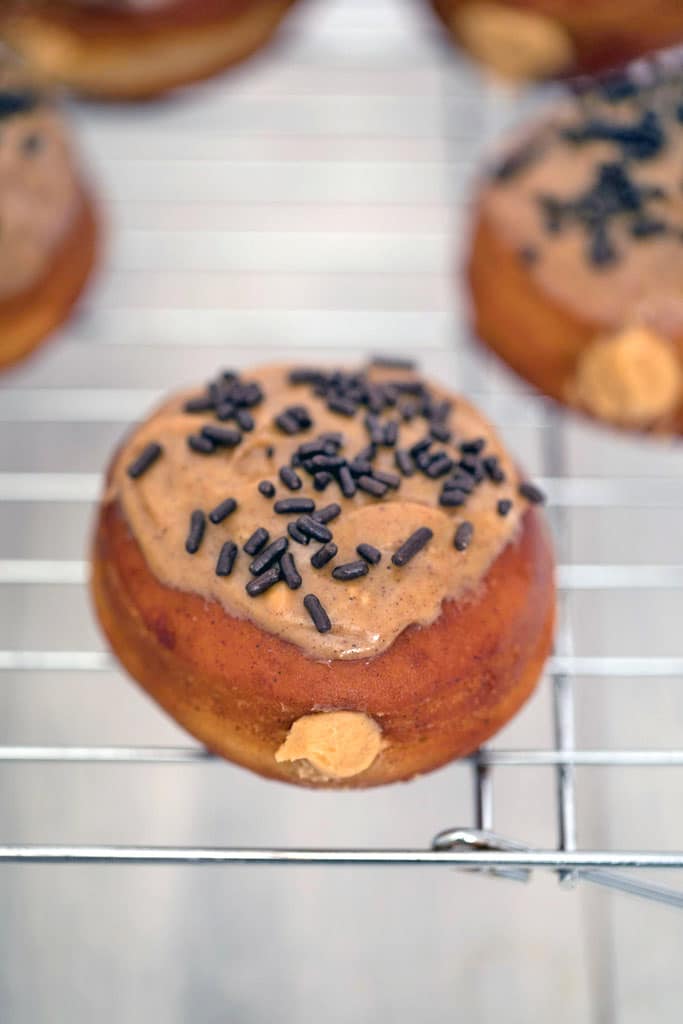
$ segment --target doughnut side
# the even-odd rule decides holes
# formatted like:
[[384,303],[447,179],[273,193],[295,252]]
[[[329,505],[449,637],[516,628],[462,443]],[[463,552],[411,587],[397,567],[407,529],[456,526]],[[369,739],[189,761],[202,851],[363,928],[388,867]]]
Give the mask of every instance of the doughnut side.
[[0,368],[5,368],[27,355],[65,320],[84,287],[96,260],[98,232],[95,208],[87,192],[81,189],[79,209],[72,226],[62,243],[53,254],[42,278],[29,289],[7,301],[0,302]]
[[[151,572],[116,500],[101,506],[94,542],[92,591],[97,613],[115,654],[141,686],[205,746],[228,759],[268,777],[316,787],[367,787],[407,779],[471,752],[507,722],[533,691],[550,648],[554,616],[553,558],[541,516],[530,506],[525,512],[519,534],[494,561],[477,592],[467,599],[446,602],[438,619],[430,627],[408,627],[386,651],[368,660],[317,662],[305,656],[297,647],[268,633],[247,620],[231,617],[219,604],[162,585]],[[295,721],[311,711],[362,711],[381,725],[384,747],[368,769],[349,779],[330,779],[302,769],[302,761],[276,763],[275,754]]]
[[36,69],[48,78],[95,98],[132,101],[152,98],[178,87],[206,79],[249,56],[267,41],[294,0],[258,0],[254,4],[233,3],[178,4],[178,10],[156,16],[141,15],[97,16],[71,11],[67,16],[58,7],[10,19],[6,31],[9,40]]
[[[468,48],[464,33],[458,30],[459,17],[465,9],[473,10],[477,7],[498,8],[505,12],[510,10],[530,16],[530,23],[535,14],[554,23],[566,34],[574,53],[573,63],[552,70],[540,63],[543,72],[539,76],[537,68],[529,67],[529,78],[573,72],[593,73],[625,63],[644,54],[677,43],[683,36],[683,12],[676,0],[629,0],[616,4],[611,0],[517,0],[494,3],[479,3],[475,0],[431,0],[434,7],[458,42]],[[541,43],[542,24],[538,26],[538,38]]]
[[[496,353],[521,377],[549,396],[564,404],[569,403],[579,357],[607,327],[591,317],[583,317],[554,300],[536,282],[517,252],[492,226],[483,210],[483,201],[476,216],[467,270],[471,296],[473,329],[477,337]],[[683,406],[670,419],[652,429],[667,433],[683,433]],[[683,335],[672,340],[683,364]],[[582,405],[578,410],[588,417],[589,413]]]

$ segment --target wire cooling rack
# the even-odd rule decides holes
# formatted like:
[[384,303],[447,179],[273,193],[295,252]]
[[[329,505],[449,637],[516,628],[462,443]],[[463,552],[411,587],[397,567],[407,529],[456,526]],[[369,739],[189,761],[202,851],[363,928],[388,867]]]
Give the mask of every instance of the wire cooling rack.
[[[23,680],[117,672],[112,656],[100,648],[55,643],[53,629],[17,647],[10,643],[16,593],[25,619],[30,619],[46,587],[80,592],[87,583],[87,561],[63,557],[60,508],[89,509],[98,498],[103,465],[113,437],[157,400],[166,387],[213,368],[213,361],[248,363],[272,356],[328,360],[374,350],[422,351],[425,370],[450,376],[501,424],[537,446],[535,472],[546,489],[559,555],[560,616],[556,647],[540,690],[550,690],[554,742],[513,749],[498,742],[468,759],[475,787],[469,827],[445,828],[422,848],[259,847],[25,843],[1,833],[0,861],[75,863],[397,865],[458,867],[525,881],[533,869],[550,869],[568,887],[581,878],[683,908],[683,892],[660,885],[644,869],[683,869],[683,852],[580,846],[577,772],[683,769],[683,747],[577,745],[575,734],[575,687],[643,680],[642,700],[652,679],[680,687],[683,661],[674,640],[641,654],[590,648],[575,624],[591,592],[638,605],[665,591],[672,621],[680,608],[683,565],[644,562],[635,537],[624,544],[622,562],[575,561],[571,542],[579,513],[593,510],[617,528],[628,509],[672,518],[683,509],[680,453],[657,451],[571,423],[469,348],[452,317],[451,252],[466,206],[466,184],[482,148],[517,110],[517,102],[484,84],[440,45],[427,16],[405,3],[304,5],[288,27],[282,46],[235,76],[164,109],[74,111],[105,197],[111,228],[110,252],[100,280],[77,320],[37,360],[6,379],[0,391],[0,511],[13,525],[0,552],[0,604],[6,624],[0,651],[0,683],[20,687]],[[0,777],[9,769],[115,765],[192,766],[214,759],[195,745],[20,743],[8,736],[0,749]],[[544,849],[495,832],[493,784],[518,767],[545,767],[555,773],[555,790],[542,812],[556,833],[556,846]],[[36,525],[16,535],[24,516]]]

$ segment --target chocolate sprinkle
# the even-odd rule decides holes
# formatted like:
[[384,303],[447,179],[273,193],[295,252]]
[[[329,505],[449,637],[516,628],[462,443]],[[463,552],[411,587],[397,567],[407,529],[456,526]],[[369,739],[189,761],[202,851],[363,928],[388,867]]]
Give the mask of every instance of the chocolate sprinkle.
[[502,499],[497,502],[497,511],[499,516],[503,517],[507,516],[512,507],[512,501],[508,499]]
[[312,518],[322,523],[327,523],[335,519],[341,512],[341,506],[336,503],[332,503],[314,512],[313,513]]
[[397,421],[392,420],[385,427],[384,433],[383,446],[392,447],[396,444],[398,437],[399,426]]
[[192,414],[206,412],[214,408],[214,404],[209,395],[203,395],[186,401],[183,407],[184,412]]
[[222,421],[233,419],[236,414],[236,410],[235,405],[231,402],[221,402],[216,407],[216,417]]
[[243,545],[243,550],[250,555],[256,555],[267,543],[269,539],[269,532],[264,528],[259,526]]
[[127,471],[128,476],[132,479],[137,479],[143,475],[157,460],[161,455],[163,451],[162,446],[155,442],[152,442],[147,445],[136,459],[128,466]]
[[259,596],[275,584],[281,579],[281,571],[279,565],[276,564],[260,575],[251,580],[246,586],[246,591],[249,596],[254,597]]
[[486,444],[485,438],[477,438],[464,441],[460,444],[460,451],[465,455],[477,455],[482,451]]
[[433,537],[433,531],[427,527],[421,527],[416,530],[397,550],[392,557],[392,563],[398,567],[406,565],[417,553],[419,553]]
[[348,581],[356,579],[367,574],[369,570],[367,562],[361,560],[343,564],[333,569],[332,574],[333,578],[340,581]]
[[338,475],[339,483],[343,495],[347,498],[350,498],[354,496],[356,492],[356,484],[350,471],[347,465],[340,468]]
[[490,456],[483,459],[482,463],[487,476],[494,484],[499,484],[505,481],[506,477],[504,472],[500,466],[498,457],[494,456]]
[[468,521],[464,521],[457,527],[454,538],[454,546],[459,551],[465,551],[469,546],[474,533],[474,527],[472,523]]
[[530,482],[523,482],[519,485],[518,490],[519,494],[533,504],[543,504],[545,501],[545,494],[537,486]]
[[313,485],[316,490],[320,492],[324,491],[334,478],[330,472],[324,471],[315,473],[313,480]]
[[433,423],[430,427],[430,436],[435,440],[437,440],[443,443],[447,443],[451,439],[452,433],[448,428],[441,424],[437,423]]
[[229,576],[232,571],[238,551],[237,545],[232,541],[226,541],[223,545],[220,552],[215,571],[217,576]]
[[396,474],[391,472],[373,469],[372,476],[377,480],[384,484],[389,488],[394,489],[398,489],[401,482],[400,477]]
[[283,577],[289,589],[294,590],[299,588],[302,583],[302,578],[297,569],[292,553],[287,551],[280,560],[280,569]]
[[439,504],[444,507],[459,507],[466,503],[469,495],[465,492],[456,488],[451,488],[449,489],[445,489],[441,494],[439,500]]
[[198,551],[205,533],[206,522],[204,512],[198,509],[193,511],[191,514],[189,530],[185,545],[185,548],[188,554],[194,554]]
[[453,462],[447,454],[443,452],[436,455],[430,462],[424,471],[429,478],[435,479],[444,475],[449,472],[453,467]]
[[384,355],[376,355],[371,358],[370,365],[380,368],[395,370],[411,371],[416,369],[416,365],[415,361],[409,358],[405,358],[401,357]]
[[311,557],[311,564],[314,568],[319,569],[326,565],[330,560],[336,556],[338,550],[337,545],[333,543],[329,543],[318,549]]
[[310,498],[300,497],[302,498],[291,498],[281,499],[275,502],[274,506],[274,511],[279,514],[292,514],[311,513],[315,508],[315,502]]
[[358,408],[356,403],[352,400],[348,398],[345,398],[341,397],[334,397],[328,400],[327,406],[329,410],[349,417],[354,415]]
[[242,430],[249,432],[253,430],[255,425],[254,419],[250,412],[247,409],[241,408],[237,410],[235,417],[238,424]]
[[301,488],[302,484],[301,478],[298,475],[290,466],[282,466],[279,471],[279,475],[282,482],[291,490],[297,490]]
[[202,427],[201,432],[202,436],[210,440],[216,446],[234,447],[241,442],[242,436],[238,430],[234,429],[217,426],[213,424],[208,424]]
[[227,498],[214,508],[209,514],[210,521],[214,524],[219,524],[228,516],[234,512],[237,507],[237,501],[233,498]]
[[258,487],[259,492],[266,498],[273,498],[276,492],[276,489],[272,482],[265,480],[259,482]]
[[29,91],[20,91],[2,90],[0,93],[0,119],[6,118],[20,114],[28,113],[38,105],[39,99],[36,93]]
[[293,435],[300,432],[302,429],[296,417],[287,412],[283,412],[275,418],[275,425],[283,432],[289,435]]
[[249,568],[253,575],[261,575],[264,571],[268,569],[276,562],[280,560],[288,548],[289,542],[286,537],[281,537],[274,541],[262,550],[250,564]]
[[381,552],[375,547],[367,543],[361,543],[356,548],[357,553],[366,561],[371,564],[374,565],[378,564],[381,559]]
[[295,541],[303,545],[308,545],[310,541],[310,537],[298,528],[295,523],[289,523],[287,527],[287,531],[290,537]]
[[324,633],[331,630],[331,623],[327,613],[316,595],[309,594],[304,597],[303,603],[311,618],[315,627],[319,633]]
[[306,535],[323,543],[329,542],[332,538],[332,533],[325,525],[311,517],[305,515],[296,520],[296,525],[299,530]]
[[206,437],[201,435],[189,435],[187,439],[187,443],[191,450],[199,454],[208,455],[213,453],[216,447],[213,441]]
[[393,456],[397,467],[404,476],[408,477],[413,475],[415,471],[410,455],[405,449],[398,449]]
[[358,478],[356,482],[358,488],[366,493],[379,498],[384,496],[388,488],[386,484],[367,475],[363,475]]

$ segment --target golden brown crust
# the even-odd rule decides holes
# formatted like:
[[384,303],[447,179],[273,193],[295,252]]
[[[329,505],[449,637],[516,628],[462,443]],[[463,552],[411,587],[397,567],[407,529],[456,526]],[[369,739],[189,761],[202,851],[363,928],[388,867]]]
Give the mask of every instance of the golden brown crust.
[[11,43],[44,76],[97,99],[133,101],[152,98],[179,87],[204,80],[245,59],[267,42],[294,0],[258,0],[254,4],[242,0],[184,0],[167,9],[143,13],[80,10],[58,4],[30,6],[25,13],[16,14],[7,20],[4,30]]
[[[517,373],[547,395],[565,404],[574,387],[577,367],[581,354],[604,333],[605,325],[556,302],[527,269],[519,253],[489,223],[479,206],[467,270],[472,297],[474,332]],[[676,413],[652,427],[654,432],[683,434],[683,406]],[[683,333],[670,338],[683,363]]]
[[[210,749],[265,776],[304,785],[366,787],[410,778],[470,752],[505,724],[532,692],[550,648],[554,614],[553,558],[542,519],[533,507],[526,511],[521,532],[494,562],[477,593],[468,599],[446,602],[441,615],[431,627],[408,627],[384,653],[365,661],[316,662],[306,657],[296,646],[267,633],[251,622],[230,616],[216,603],[161,585],[150,571],[117,503],[105,502],[101,509],[95,535],[92,588],[97,612],[114,651],[131,674],[177,720]],[[300,772],[300,762],[276,762],[275,755],[294,720],[312,711],[338,709],[365,711],[381,725],[385,746],[370,768],[351,779],[327,780]]]
[[86,190],[80,190],[80,207],[63,242],[52,255],[45,273],[31,288],[0,303],[0,369],[7,367],[24,357],[49,336],[67,317],[72,307],[77,300],[91,272],[96,259],[98,230],[94,206]]
[[[576,57],[575,65],[557,70],[562,74],[579,72],[592,73],[619,65],[642,55],[679,42],[683,37],[683,9],[677,0],[623,0],[619,3],[609,0],[496,0],[501,6],[530,13],[537,13],[557,21],[568,33],[573,43]],[[453,35],[458,38],[454,22],[457,12],[472,4],[473,0],[432,0],[433,5]]]

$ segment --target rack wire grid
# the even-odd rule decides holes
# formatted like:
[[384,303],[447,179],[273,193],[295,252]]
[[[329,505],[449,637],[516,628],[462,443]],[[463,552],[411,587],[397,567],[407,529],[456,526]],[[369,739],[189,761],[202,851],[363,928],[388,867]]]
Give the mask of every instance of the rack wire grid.
[[[75,319],[28,364],[4,376],[0,393],[0,664],[5,710],[0,727],[2,862],[457,866],[525,880],[533,869],[550,869],[568,887],[580,878],[682,907],[683,892],[660,882],[662,869],[683,869],[680,825],[673,814],[683,760],[680,696],[683,668],[678,622],[683,571],[683,456],[677,447],[618,437],[555,411],[470,344],[453,271],[467,222],[468,189],[481,156],[504,128],[533,104],[486,83],[445,45],[424,6],[380,0],[373,4],[329,2],[295,10],[278,46],[231,75],[167,104],[128,109],[73,106],[72,113],[100,192],[109,234],[100,273]],[[431,777],[375,794],[316,795],[287,792],[215,760],[177,731],[122,677],[95,628],[87,603],[87,538],[103,467],[118,436],[168,388],[212,372],[217,363],[244,366],[269,359],[352,360],[375,351],[418,354],[424,370],[473,395],[547,490],[559,561],[560,610],[557,643],[536,699],[489,748]],[[193,821],[191,792],[173,772],[173,798],[156,771],[212,772],[230,803],[223,807],[221,843],[204,843],[208,818]],[[188,827],[204,831],[181,845],[149,841],[149,805],[180,800]],[[348,801],[357,801],[387,836],[389,820],[432,830],[419,841],[358,847],[359,821]],[[114,775],[101,776],[105,765],[125,774],[126,799],[139,799],[131,839],[124,824],[108,832],[97,806],[107,786],[121,798]],[[525,834],[524,816],[505,820],[522,791],[531,834]],[[462,791],[463,770],[474,776],[474,801],[469,807]],[[309,801],[316,801],[315,823],[300,828]],[[244,829],[264,841],[232,845]],[[33,814],[20,811],[30,787]],[[166,818],[153,834],[175,832]],[[494,783],[503,797],[494,816]],[[447,828],[456,815],[470,827]],[[612,845],[624,834],[631,848]],[[575,714],[585,743],[577,744]]]

